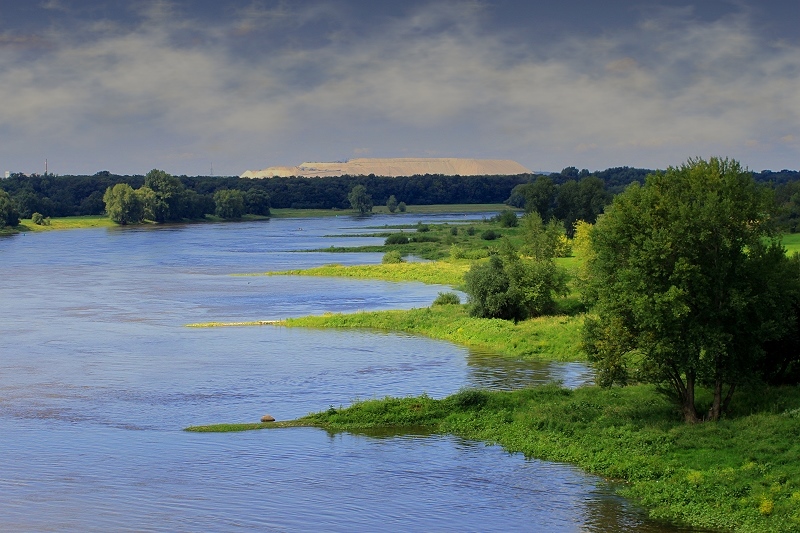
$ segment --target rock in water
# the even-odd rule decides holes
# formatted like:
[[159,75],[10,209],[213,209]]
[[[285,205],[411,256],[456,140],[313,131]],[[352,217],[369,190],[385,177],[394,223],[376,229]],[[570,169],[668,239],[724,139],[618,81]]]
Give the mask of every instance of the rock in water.
[[265,414],[265,415],[261,417],[261,422],[274,422],[275,420],[275,418],[268,414]]

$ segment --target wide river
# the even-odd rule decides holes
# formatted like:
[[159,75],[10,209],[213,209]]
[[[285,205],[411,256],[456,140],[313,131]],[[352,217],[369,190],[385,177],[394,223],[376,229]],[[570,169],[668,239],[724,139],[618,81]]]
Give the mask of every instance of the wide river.
[[346,217],[142,228],[92,229],[17,235],[0,239],[0,504],[0,531],[14,531],[677,531],[676,527],[647,521],[643,512],[615,495],[611,485],[568,465],[529,460],[496,447],[442,435],[363,435],[302,428],[223,434],[198,434],[181,431],[185,426],[208,423],[257,421],[264,412],[283,420],[365,398],[423,394],[441,398],[466,386],[507,389],[556,380],[575,387],[592,379],[580,364],[556,365],[525,363],[409,335],[359,331],[324,331],[270,327],[191,329],[183,326],[190,322],[272,319],[321,313],[428,306],[443,287],[422,284],[279,276],[239,277],[230,274],[309,267],[334,262],[349,264],[380,262],[380,255],[297,252],[324,247],[379,243],[380,239],[341,236],[364,231],[367,226],[467,218],[401,215],[358,219]]

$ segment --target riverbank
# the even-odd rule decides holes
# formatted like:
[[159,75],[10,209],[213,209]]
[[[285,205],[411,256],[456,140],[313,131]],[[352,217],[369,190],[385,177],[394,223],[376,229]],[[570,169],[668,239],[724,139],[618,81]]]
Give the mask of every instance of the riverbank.
[[[24,232],[105,227],[121,227],[104,215],[89,215],[87,216],[61,217],[48,218],[48,224],[37,225],[30,219],[21,219],[19,225],[12,228],[0,228],[0,235],[11,235]],[[354,210],[324,209],[301,209],[277,208],[271,210],[271,216],[246,215],[239,219],[231,220],[209,215],[202,219],[181,221],[175,223],[232,222],[263,220],[271,218],[298,218],[344,216],[358,216]],[[510,209],[504,204],[436,204],[430,205],[407,206],[405,214],[415,214],[419,215],[428,214],[495,212]],[[386,206],[375,206],[372,214],[391,214]],[[404,213],[395,212],[396,216]]]
[[427,396],[361,401],[347,408],[333,408],[289,422],[254,424],[228,424],[187,428],[196,432],[311,426],[334,432],[345,431],[357,433],[374,428],[413,428],[502,445],[508,452],[519,452],[531,457],[574,464],[592,473],[627,483],[620,492],[648,508],[653,518],[688,524],[697,527],[746,532],[787,532],[800,530],[800,444],[797,433],[800,422],[800,387],[768,388],[744,391],[734,399],[730,417],[717,423],[686,425],[666,398],[647,385],[608,389],[589,387],[570,390],[551,385],[510,392],[493,392],[466,390],[438,401]]
[[355,328],[412,333],[510,357],[546,361],[585,361],[585,355],[580,349],[580,330],[584,316],[568,316],[564,315],[540,317],[514,323],[506,320],[477,318],[469,316],[464,305],[442,305],[419,309],[364,312],[349,314],[330,314],[287,319],[275,322],[260,321],[229,323],[214,322],[191,324],[187,327],[212,327],[273,326],[323,328]]
[[343,277],[359,279],[375,279],[384,281],[407,282],[416,282],[446,285],[457,287],[463,283],[463,277],[470,267],[470,263],[466,261],[458,262],[418,262],[344,266],[339,264],[332,264],[308,269],[304,269],[269,272],[262,274],[242,274],[246,276],[255,275],[267,275],[271,276],[288,275],[324,277]]
[[[455,214],[497,212],[510,209],[506,204],[433,204],[431,205],[407,205],[405,212],[396,211],[392,214],[385,205],[373,207],[372,214],[388,214],[400,216],[412,214],[421,215],[457,213]],[[329,217],[334,216],[358,216],[357,211],[342,209],[303,209],[281,208],[271,208],[271,216],[275,218]]]

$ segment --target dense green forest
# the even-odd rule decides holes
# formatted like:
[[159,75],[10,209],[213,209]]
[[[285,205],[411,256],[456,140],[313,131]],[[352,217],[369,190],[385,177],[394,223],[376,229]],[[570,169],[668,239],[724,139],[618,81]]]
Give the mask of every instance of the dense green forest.
[[[239,195],[219,191],[242,191],[245,213],[267,214],[269,207],[284,208],[350,209],[348,196],[355,186],[362,185],[376,205],[383,205],[393,196],[396,201],[412,205],[506,203],[512,206],[536,211],[546,220],[553,216],[563,221],[570,232],[575,220],[592,222],[617,193],[633,182],[643,183],[652,170],[627,167],[617,167],[595,172],[568,167],[558,173],[508,176],[465,176],[419,175],[405,177],[351,176],[317,178],[285,177],[255,179],[234,177],[177,176],[168,185],[178,193],[153,191],[159,196],[170,197],[169,212],[149,213],[160,219],[201,218],[218,210],[215,198],[228,201],[223,214],[234,215],[240,212]],[[125,184],[136,190],[147,187],[145,175],[125,176],[102,171],[91,176],[14,174],[0,181],[0,189],[8,194],[9,206],[21,218],[30,218],[35,212],[47,217],[98,215],[106,213],[105,192],[116,185]],[[754,173],[754,179],[775,189],[775,198],[781,208],[779,216],[782,226],[788,231],[797,231],[800,224],[800,171],[783,170]]]

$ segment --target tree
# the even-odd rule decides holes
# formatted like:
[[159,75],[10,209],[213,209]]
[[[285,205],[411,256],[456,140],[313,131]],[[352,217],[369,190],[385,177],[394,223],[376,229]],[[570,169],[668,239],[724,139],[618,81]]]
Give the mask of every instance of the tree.
[[373,201],[370,195],[366,193],[366,188],[362,185],[355,185],[352,189],[348,196],[348,199],[353,209],[359,211],[359,213],[363,215],[371,212],[373,207]]
[[121,183],[108,188],[103,198],[107,215],[116,223],[123,225],[140,223],[144,217],[144,208],[139,194],[128,184]]
[[395,196],[394,195],[390,195],[390,196],[387,200],[386,205],[390,213],[394,213],[396,210],[398,206],[398,202]]
[[239,190],[231,190],[223,189],[218,191],[214,195],[215,207],[215,214],[220,217],[228,219],[237,218],[241,218],[245,213],[245,196],[243,192]]
[[522,235],[524,243],[522,251],[536,260],[548,260],[558,257],[568,256],[571,251],[563,223],[553,217],[546,225],[537,212],[533,211],[522,217]]
[[181,208],[183,204],[183,196],[185,188],[179,179],[169,174],[162,170],[153,169],[145,176],[144,187],[151,189],[154,193],[154,199],[148,209],[153,216],[152,221],[161,222],[179,220],[184,216]]
[[270,196],[266,191],[260,188],[254,187],[246,191],[244,199],[246,210],[249,214],[264,216],[268,216],[271,214],[270,209]]
[[11,227],[19,225],[19,215],[15,207],[9,194],[0,188],[0,229],[7,226]]
[[648,175],[644,186],[634,183],[618,196],[590,233],[590,252],[587,264],[588,284],[584,291],[594,302],[595,319],[587,319],[583,342],[598,372],[598,382],[604,386],[635,380],[656,383],[677,402],[687,423],[701,421],[695,394],[696,386],[709,386],[714,394],[706,419],[717,420],[724,413],[737,386],[753,378],[764,365],[764,344],[795,330],[798,280],[780,242],[770,233],[770,197],[735,160],[713,158],[708,161],[693,158],[680,167]]
[[465,288],[470,304],[469,311],[472,316],[487,318],[499,318],[516,321],[552,313],[555,309],[555,296],[563,296],[567,293],[566,276],[555,264],[552,260],[523,260],[507,239],[502,242],[503,256],[496,255],[490,256],[488,263],[474,263],[465,275]]

